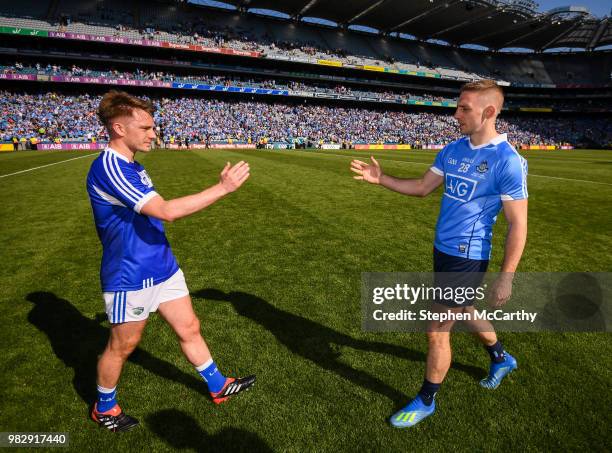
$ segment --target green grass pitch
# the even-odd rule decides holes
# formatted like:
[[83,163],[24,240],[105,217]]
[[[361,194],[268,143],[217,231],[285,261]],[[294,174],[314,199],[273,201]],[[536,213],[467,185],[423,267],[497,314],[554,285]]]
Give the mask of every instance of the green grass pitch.
[[[153,314],[140,347],[127,363],[117,392],[121,406],[143,423],[137,430],[117,435],[99,429],[87,417],[95,391],[95,364],[109,334],[99,287],[98,268],[101,254],[84,181],[93,157],[69,160],[85,152],[6,153],[0,156],[0,175],[14,174],[0,178],[1,209],[0,338],[1,352],[0,431],[64,431],[71,435],[71,451],[247,450],[252,451],[388,451],[605,450],[611,448],[612,344],[610,334],[501,333],[500,338],[519,361],[519,368],[493,393],[478,386],[488,366],[488,356],[469,334],[455,334],[453,366],[438,396],[437,414],[412,430],[394,430],[386,419],[416,394],[423,378],[426,343],[425,334],[367,333],[361,330],[360,273],[364,271],[430,271],[434,228],[440,201],[440,190],[425,199],[408,198],[352,179],[348,164],[353,156],[367,158],[368,151],[214,151],[159,151],[137,156],[153,179],[156,189],[167,199],[195,192],[216,182],[225,161],[249,160],[252,176],[242,189],[204,211],[166,226],[168,237],[185,275],[210,348],[223,372],[258,375],[255,389],[217,407],[206,398],[204,384],[182,356],[173,332]],[[611,203],[612,197],[612,152],[578,151],[529,151],[529,238],[520,271],[612,271]],[[434,159],[435,151],[373,151],[385,171],[400,177],[418,177]],[[495,230],[492,270],[499,269],[506,226],[501,214]]]

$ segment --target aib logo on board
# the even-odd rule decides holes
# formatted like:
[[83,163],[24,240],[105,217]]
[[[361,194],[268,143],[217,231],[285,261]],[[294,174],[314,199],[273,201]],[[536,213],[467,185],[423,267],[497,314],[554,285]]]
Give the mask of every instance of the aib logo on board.
[[446,189],[444,195],[462,202],[466,202],[471,200],[474,194],[478,181],[471,179],[465,177],[447,173],[446,175],[445,188]]

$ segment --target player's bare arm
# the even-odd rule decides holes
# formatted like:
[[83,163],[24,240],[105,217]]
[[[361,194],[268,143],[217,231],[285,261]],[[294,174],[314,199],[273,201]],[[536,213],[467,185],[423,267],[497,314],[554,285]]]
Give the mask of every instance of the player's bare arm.
[[512,290],[512,282],[526,243],[527,233],[528,199],[514,200],[503,201],[503,211],[508,223],[508,229],[505,244],[505,249],[503,261],[499,276],[493,284],[490,292],[491,304],[496,307],[501,307],[508,301],[511,296]]
[[372,184],[377,184],[396,192],[406,195],[420,197],[424,197],[428,195],[443,183],[443,177],[429,170],[419,179],[407,179],[397,178],[383,173],[380,165],[372,155],[371,158],[371,165],[359,160],[353,160],[351,163],[351,171],[357,174],[353,179],[362,180]]
[[243,185],[250,175],[250,168],[247,162],[241,161],[233,166],[228,162],[220,174],[220,179],[218,183],[198,193],[170,200],[165,200],[159,195],[155,196],[142,207],[141,213],[145,215],[154,217],[164,221],[170,222],[190,215],[206,208],[225,196],[235,191]]
[[248,390],[256,380],[254,375],[243,377],[229,377],[224,375],[214,361],[200,330],[200,322],[194,311],[185,278],[172,252],[161,221],[172,221],[200,211],[241,187],[250,175],[249,164],[243,161],[233,166],[228,162],[220,173],[218,183],[198,193],[167,201],[158,195],[143,166],[133,159],[138,152],[148,153],[155,138],[154,121],[155,105],[147,100],[132,96],[127,93],[112,90],[103,96],[98,109],[98,116],[107,129],[111,138],[109,145],[92,163],[87,179],[87,188],[103,251],[100,274],[106,311],[111,327],[111,334],[107,346],[97,362],[97,398],[89,416],[100,426],[114,432],[127,431],[137,426],[139,421],[123,412],[117,401],[117,387],[125,361],[137,346],[150,313],[158,312],[176,334],[183,354],[204,381],[213,403],[219,404],[239,393]]

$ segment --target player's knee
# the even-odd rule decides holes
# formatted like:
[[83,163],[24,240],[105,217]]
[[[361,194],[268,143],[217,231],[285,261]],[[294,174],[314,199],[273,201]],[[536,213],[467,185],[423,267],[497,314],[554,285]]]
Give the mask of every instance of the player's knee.
[[200,323],[199,319],[195,316],[193,316],[183,324],[177,332],[180,338],[184,341],[190,341],[195,339],[200,336]]
[[111,344],[111,348],[112,352],[124,359],[125,359],[135,350],[138,345],[140,341],[140,336],[133,336],[128,338],[115,341]]
[[195,316],[194,315],[191,321],[190,320],[189,328],[189,332],[192,337],[199,337],[200,335],[200,329],[201,327],[199,319]]
[[133,340],[131,340],[126,343],[122,345],[121,352],[122,355],[126,358],[135,350],[138,345],[139,341]]

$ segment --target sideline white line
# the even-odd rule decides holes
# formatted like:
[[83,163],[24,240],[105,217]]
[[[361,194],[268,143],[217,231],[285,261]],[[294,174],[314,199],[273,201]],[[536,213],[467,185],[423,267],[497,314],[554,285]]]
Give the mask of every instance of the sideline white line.
[[64,160],[57,162],[27,169],[12,173],[3,175],[0,175],[0,178],[2,178],[19,174],[50,166],[70,161],[87,157],[91,157],[92,156],[100,154],[98,153],[93,153],[73,158]]
[[[595,181],[568,178],[534,174],[528,172],[528,176],[553,179],[586,183],[597,184],[609,186],[612,186],[612,183],[608,183]],[[298,152],[307,153],[311,155],[329,155],[334,156],[355,158],[362,159],[367,159],[367,157],[342,154],[315,152],[296,150],[290,150],[293,152]],[[396,163],[403,164],[420,165],[431,166],[431,164],[416,162],[403,161],[399,160],[389,159],[380,158],[379,161],[395,162]]]

